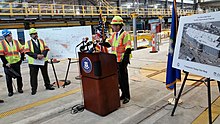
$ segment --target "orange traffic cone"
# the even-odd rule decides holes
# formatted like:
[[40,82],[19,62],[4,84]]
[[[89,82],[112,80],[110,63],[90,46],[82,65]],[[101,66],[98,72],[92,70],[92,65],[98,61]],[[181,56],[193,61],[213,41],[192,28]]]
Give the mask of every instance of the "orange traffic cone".
[[152,34],[152,51],[149,52],[151,53],[155,53],[159,51],[156,50],[156,46],[154,34]]

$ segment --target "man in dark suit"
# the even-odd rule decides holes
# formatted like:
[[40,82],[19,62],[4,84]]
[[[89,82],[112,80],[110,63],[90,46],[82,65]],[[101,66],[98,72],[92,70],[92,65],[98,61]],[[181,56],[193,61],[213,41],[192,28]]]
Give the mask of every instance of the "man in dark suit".
[[44,84],[46,88],[46,90],[54,90],[54,89],[50,83],[50,80],[48,74],[48,61],[47,54],[49,50],[48,46],[46,44],[42,39],[38,39],[38,36],[37,31],[35,28],[31,28],[29,31],[30,37],[31,35],[31,40],[27,41],[25,44],[25,52],[28,56],[28,60],[30,72],[30,79],[32,90],[31,94],[34,95],[36,94],[37,90],[38,82],[37,78],[39,69],[40,69],[44,80]]

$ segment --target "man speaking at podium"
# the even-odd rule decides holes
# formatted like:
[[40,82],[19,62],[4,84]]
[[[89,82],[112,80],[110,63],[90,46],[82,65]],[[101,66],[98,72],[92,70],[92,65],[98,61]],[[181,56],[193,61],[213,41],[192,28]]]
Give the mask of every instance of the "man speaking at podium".
[[131,63],[130,62],[129,60],[131,55],[131,38],[130,34],[122,29],[123,25],[124,27],[123,19],[119,16],[115,16],[112,20],[111,22],[112,28],[114,32],[108,41],[103,43],[103,46],[110,47],[111,47],[112,51],[112,53],[116,55],[117,59],[118,70],[119,78],[119,83],[122,94],[120,97],[120,100],[123,100],[123,104],[125,104],[129,102],[130,98],[129,83],[128,78],[128,74],[127,65]]

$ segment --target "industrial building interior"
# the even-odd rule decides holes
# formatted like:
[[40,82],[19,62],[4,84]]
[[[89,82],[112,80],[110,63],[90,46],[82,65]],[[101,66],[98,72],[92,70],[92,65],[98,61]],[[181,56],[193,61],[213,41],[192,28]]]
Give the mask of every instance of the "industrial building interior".
[[[195,74],[190,74],[189,77],[194,79],[186,82],[181,99],[183,100],[181,104],[178,104],[175,116],[170,116],[174,106],[166,101],[176,95],[173,91],[167,90],[165,85],[168,53],[169,49],[171,29],[173,0],[0,0],[0,30],[8,29],[17,31],[18,40],[24,45],[27,40],[24,33],[31,28],[42,29],[91,26],[92,39],[88,39],[94,42],[94,38],[100,25],[100,16],[108,30],[108,36],[112,35],[111,22],[113,17],[117,15],[123,18],[124,28],[131,35],[131,39],[134,44],[132,52],[131,64],[128,65],[129,79],[131,94],[131,101],[127,104],[123,104],[115,111],[106,116],[100,116],[86,110],[75,109],[73,108],[84,103],[82,87],[81,75],[78,58],[71,58],[60,60],[53,65],[52,60],[49,64],[48,70],[51,81],[55,87],[55,91],[46,91],[42,84],[43,80],[39,75],[39,92],[34,96],[30,95],[30,85],[28,65],[27,61],[23,62],[21,66],[24,83],[24,94],[19,94],[14,83],[15,93],[13,97],[8,97],[7,92],[6,81],[3,66],[0,70],[0,79],[2,84],[0,86],[0,101],[2,98],[5,102],[0,104],[0,124],[70,124],[145,124],[206,124],[210,121],[208,115],[207,88],[205,82],[206,78]],[[178,17],[194,15],[220,11],[220,0],[176,0],[177,4],[177,13]],[[185,36],[188,39],[195,37],[199,40],[191,46],[198,47],[199,41],[203,42],[208,41],[207,37],[218,46],[220,27],[217,22],[214,29],[208,25],[209,29],[217,32],[211,33],[204,30],[196,24],[188,25]],[[220,96],[217,81],[211,79],[212,117],[212,124],[220,124]],[[155,36],[151,33],[151,24],[160,24],[162,29],[159,35],[157,53],[151,53]],[[201,42],[200,47],[209,51],[218,57],[213,63],[209,63],[209,54],[203,56],[202,62],[212,65],[219,66],[220,56],[219,48],[213,52],[213,49],[204,47]],[[196,59],[200,58],[192,55],[201,55],[199,51],[197,54],[190,53],[198,50],[192,48],[189,50],[186,42],[182,52],[188,52],[189,55],[184,54],[180,58],[189,61],[200,61]],[[71,83],[67,86],[60,87],[56,85],[57,78],[62,79],[64,76],[66,81],[67,76]],[[71,39],[64,31],[60,36],[63,40],[70,39],[75,42],[75,39]],[[179,92],[182,82],[181,82],[176,83]],[[191,25],[197,25],[198,31],[193,29]],[[182,81],[186,72],[182,72]],[[0,36],[0,40],[3,40],[4,36]],[[54,66],[58,74],[55,74]],[[70,70],[68,75],[66,68]],[[57,37],[52,35],[50,37]]]
[[[101,9],[103,15],[107,16],[107,20],[110,21],[115,14],[119,14],[125,18],[129,22],[132,13],[136,13],[140,16],[137,17],[137,23],[142,23],[146,21],[146,19],[157,18],[162,16],[166,18],[171,16],[171,12],[169,13],[172,7],[172,0],[107,0],[61,0],[47,0],[49,1],[38,0],[32,1],[34,0],[1,0],[1,18],[0,16],[1,21],[0,28],[2,29],[6,28],[4,26],[8,27],[12,26],[18,28],[30,28],[29,24],[44,22],[47,24],[51,22],[51,24],[55,22],[70,23],[75,23],[69,25],[87,25],[84,23],[91,24],[97,24],[98,20],[97,15],[99,15]],[[215,11],[218,11],[219,9],[220,2],[216,0],[177,0],[177,7],[179,11],[179,16],[185,15],[189,15],[199,13],[203,13]],[[145,25],[141,30],[145,30]],[[44,15],[49,17],[43,17]],[[60,14],[53,14],[58,13]]]

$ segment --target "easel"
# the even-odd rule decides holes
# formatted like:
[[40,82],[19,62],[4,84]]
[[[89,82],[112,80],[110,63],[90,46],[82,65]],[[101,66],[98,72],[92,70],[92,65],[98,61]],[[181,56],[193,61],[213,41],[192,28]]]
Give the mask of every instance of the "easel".
[[71,62],[71,59],[72,58],[68,58],[68,60],[69,60],[67,69],[66,74],[64,81],[63,89],[64,88],[66,87],[64,86],[70,84],[66,82],[71,82],[67,80],[68,75],[70,66],[71,63],[77,63],[79,61],[75,61]]
[[[208,110],[209,120],[209,124],[212,124],[212,118],[211,103],[211,95],[210,82],[210,78],[208,78],[202,82],[207,82],[207,83],[206,87],[207,85],[208,99]],[[175,111],[179,100],[181,96],[183,89],[185,85],[186,80],[190,80],[197,81],[199,80],[189,79],[187,79],[187,78],[189,74],[189,72],[184,71],[185,75],[184,79],[179,92],[177,99],[175,100],[175,104],[171,114],[171,116],[174,116]],[[220,93],[220,81],[218,81],[218,85],[219,91]]]
[[52,67],[55,77],[58,88],[59,88],[59,85],[57,76],[54,65],[53,59],[50,59],[50,63],[52,64]]
[[[65,85],[68,85],[67,80],[68,75],[70,66],[71,63],[75,63],[73,62],[71,62],[71,58],[68,58],[69,62],[68,60],[68,64],[66,74],[65,76],[63,88],[65,88]],[[59,83],[55,69],[53,60],[52,58],[50,62],[52,65],[52,67],[55,77],[58,88],[60,87],[59,84]],[[57,61],[56,63],[58,63]],[[60,81],[62,81],[61,79]],[[69,80],[69,82],[70,82],[70,81]]]

